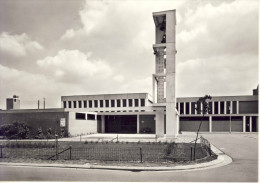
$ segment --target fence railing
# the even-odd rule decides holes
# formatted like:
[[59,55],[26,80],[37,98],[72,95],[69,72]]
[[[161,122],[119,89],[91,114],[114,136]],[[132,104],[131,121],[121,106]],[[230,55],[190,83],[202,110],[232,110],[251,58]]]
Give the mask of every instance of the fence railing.
[[209,156],[211,156],[212,155],[211,146],[210,142],[208,140],[201,136],[200,138],[200,142],[203,148],[205,149]]

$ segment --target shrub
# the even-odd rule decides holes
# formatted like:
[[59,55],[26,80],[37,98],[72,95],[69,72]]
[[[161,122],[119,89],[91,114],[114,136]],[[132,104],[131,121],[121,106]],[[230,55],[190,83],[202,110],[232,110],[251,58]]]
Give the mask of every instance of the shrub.
[[41,126],[40,128],[38,128],[36,133],[37,133],[35,137],[37,139],[44,139],[45,137],[43,133]]
[[5,138],[12,139],[27,139],[29,137],[30,133],[29,127],[26,123],[20,122],[15,122],[11,124],[2,125],[0,128],[0,136],[4,136]]

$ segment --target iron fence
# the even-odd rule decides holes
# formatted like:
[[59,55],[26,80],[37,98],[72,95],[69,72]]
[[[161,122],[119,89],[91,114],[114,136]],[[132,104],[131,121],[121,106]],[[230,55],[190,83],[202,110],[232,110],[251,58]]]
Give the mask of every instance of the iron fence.
[[200,139],[201,146],[203,147],[210,157],[212,155],[211,146],[210,142],[208,140],[201,136]]
[[[153,146],[154,145],[139,147],[138,146],[132,147],[120,147],[112,146],[114,147],[106,146],[101,146],[89,145],[88,147],[76,148],[71,147],[67,148],[55,148],[51,147],[45,148],[33,148],[1,147],[0,151],[1,158],[20,158],[43,159],[52,159],[77,160],[90,160],[113,161],[128,161],[151,162],[179,161],[187,161],[191,160],[190,154],[190,150],[193,145],[192,143],[180,144],[172,144],[172,146],[167,145]],[[203,144],[198,145],[197,151],[196,149],[197,154],[196,158],[202,158],[207,156],[205,146],[206,142],[204,139]]]

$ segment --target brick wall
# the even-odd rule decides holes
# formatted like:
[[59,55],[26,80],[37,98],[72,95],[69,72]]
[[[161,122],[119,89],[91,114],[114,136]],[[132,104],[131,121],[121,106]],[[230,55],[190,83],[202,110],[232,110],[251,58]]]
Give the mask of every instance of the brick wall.
[[0,115],[0,125],[6,124],[10,124],[14,122],[23,122],[27,123],[30,127],[31,132],[36,133],[38,128],[42,128],[44,134],[46,134],[48,128],[52,128],[52,133],[54,134],[56,129],[56,131],[59,135],[61,131],[60,123],[60,119],[65,117],[66,121],[65,134],[66,137],[68,134],[68,112],[12,112],[14,113],[6,112],[1,112]]

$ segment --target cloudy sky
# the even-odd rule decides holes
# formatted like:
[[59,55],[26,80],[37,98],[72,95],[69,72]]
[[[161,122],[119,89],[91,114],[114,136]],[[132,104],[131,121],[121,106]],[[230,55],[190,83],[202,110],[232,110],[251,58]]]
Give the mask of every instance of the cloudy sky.
[[173,9],[177,10],[176,41],[177,52],[176,59],[177,66],[176,71],[177,76],[176,87],[177,97],[201,96],[208,94],[213,96],[226,95],[250,95],[258,83],[258,0],[249,0],[131,0],[127,1],[111,0],[77,0],[0,0],[0,108],[5,109],[5,99],[15,94],[20,96],[21,102],[21,108],[36,108],[38,99],[46,98],[46,107],[60,107],[60,95],[79,95],[134,92],[147,92],[152,94],[152,76],[155,64],[152,46],[154,42],[154,23],[152,17],[152,12]]

